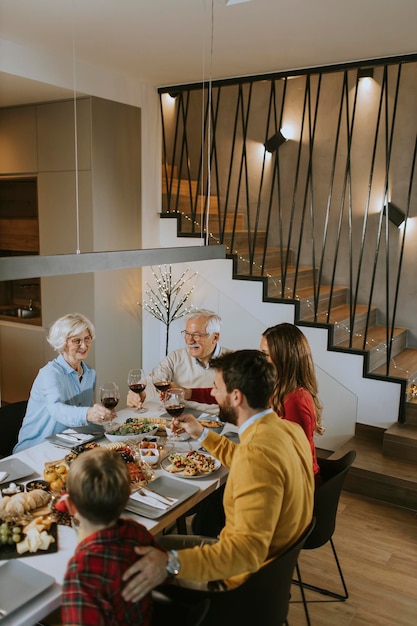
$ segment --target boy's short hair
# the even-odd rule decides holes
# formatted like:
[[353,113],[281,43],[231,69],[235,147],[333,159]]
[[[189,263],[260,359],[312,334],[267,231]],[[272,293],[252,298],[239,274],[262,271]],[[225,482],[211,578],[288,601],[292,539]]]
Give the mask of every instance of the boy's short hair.
[[108,524],[118,519],[125,507],[131,492],[129,471],[120,454],[116,452],[98,447],[82,453],[71,463],[67,478],[67,489],[71,499],[81,515],[93,524],[101,523]]

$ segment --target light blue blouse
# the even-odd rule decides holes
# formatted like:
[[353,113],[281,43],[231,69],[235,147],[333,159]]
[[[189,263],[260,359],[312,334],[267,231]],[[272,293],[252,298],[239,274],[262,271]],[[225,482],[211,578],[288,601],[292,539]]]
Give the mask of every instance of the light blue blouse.
[[34,382],[31,390],[26,413],[19,434],[19,438],[13,452],[18,452],[42,442],[46,437],[63,431],[68,427],[87,425],[87,410],[94,404],[96,377],[96,371],[82,362],[83,375],[80,383],[77,372],[70,366],[61,355],[47,363],[39,372]]

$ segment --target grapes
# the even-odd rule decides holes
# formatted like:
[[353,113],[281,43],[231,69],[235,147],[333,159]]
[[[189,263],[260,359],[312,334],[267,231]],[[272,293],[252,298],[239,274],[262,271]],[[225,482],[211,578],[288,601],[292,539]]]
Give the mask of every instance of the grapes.
[[7,524],[5,521],[0,527],[0,545],[13,545],[14,543],[18,543],[21,539],[21,534],[22,530],[21,527],[13,525],[14,526]]

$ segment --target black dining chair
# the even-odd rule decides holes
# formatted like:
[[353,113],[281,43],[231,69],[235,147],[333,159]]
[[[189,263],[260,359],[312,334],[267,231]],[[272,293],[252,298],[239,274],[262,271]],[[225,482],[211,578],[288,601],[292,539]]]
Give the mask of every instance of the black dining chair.
[[[329,542],[331,547],[343,589],[343,593],[339,593],[320,586],[307,583],[302,580],[299,563],[296,566],[297,579],[292,581],[300,587],[302,594],[302,601],[308,626],[311,625],[306,598],[303,590],[308,589],[339,601],[345,601],[349,595],[333,540],[336,524],[336,516],[341,492],[346,476],[356,457],[356,450],[351,450],[339,459],[318,459],[323,483],[316,489],[314,499],[314,516],[316,520],[315,527],[304,543],[303,550],[309,550],[318,548]],[[314,600],[318,602],[325,600]]]
[[5,457],[11,455],[18,440],[18,436],[26,410],[28,400],[8,404],[0,407],[0,430],[1,434],[0,443],[0,457]]
[[[281,555],[272,559],[258,571],[250,576],[243,584],[236,588],[224,591],[218,591],[208,592],[189,589],[174,585],[170,586],[161,586],[156,590],[162,594],[163,601],[171,601],[174,605],[182,607],[178,613],[184,617],[183,607],[191,608],[191,615],[182,622],[190,626],[229,626],[231,622],[244,626],[251,626],[258,623],[264,626],[280,626],[286,624],[290,598],[290,589],[295,567],[299,553],[314,527],[314,518],[299,540]],[[156,626],[167,622],[162,619],[152,624]],[[173,616],[168,607],[167,614]],[[193,620],[193,610],[195,616]]]

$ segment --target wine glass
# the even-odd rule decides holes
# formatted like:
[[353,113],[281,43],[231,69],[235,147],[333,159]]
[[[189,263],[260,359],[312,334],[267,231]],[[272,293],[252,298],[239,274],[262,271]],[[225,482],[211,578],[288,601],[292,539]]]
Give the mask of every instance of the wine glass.
[[164,407],[166,411],[170,416],[174,418],[179,417],[183,413],[185,408],[185,404],[184,391],[180,389],[173,388],[164,393]]
[[[155,387],[161,394],[161,400],[164,401],[166,392],[169,390],[172,377],[168,371],[162,367],[158,366],[151,371],[152,382]],[[164,406],[160,404],[160,408],[164,408]]]
[[[130,390],[137,394],[141,394],[145,390],[146,386],[146,377],[145,373],[143,369],[133,369],[128,372],[128,377],[127,382]],[[141,413],[146,412],[146,409],[143,407],[135,409],[137,413]]]
[[106,408],[111,410],[116,407],[120,399],[120,394],[118,385],[114,382],[106,382],[101,385],[99,391],[99,398],[102,405]]

